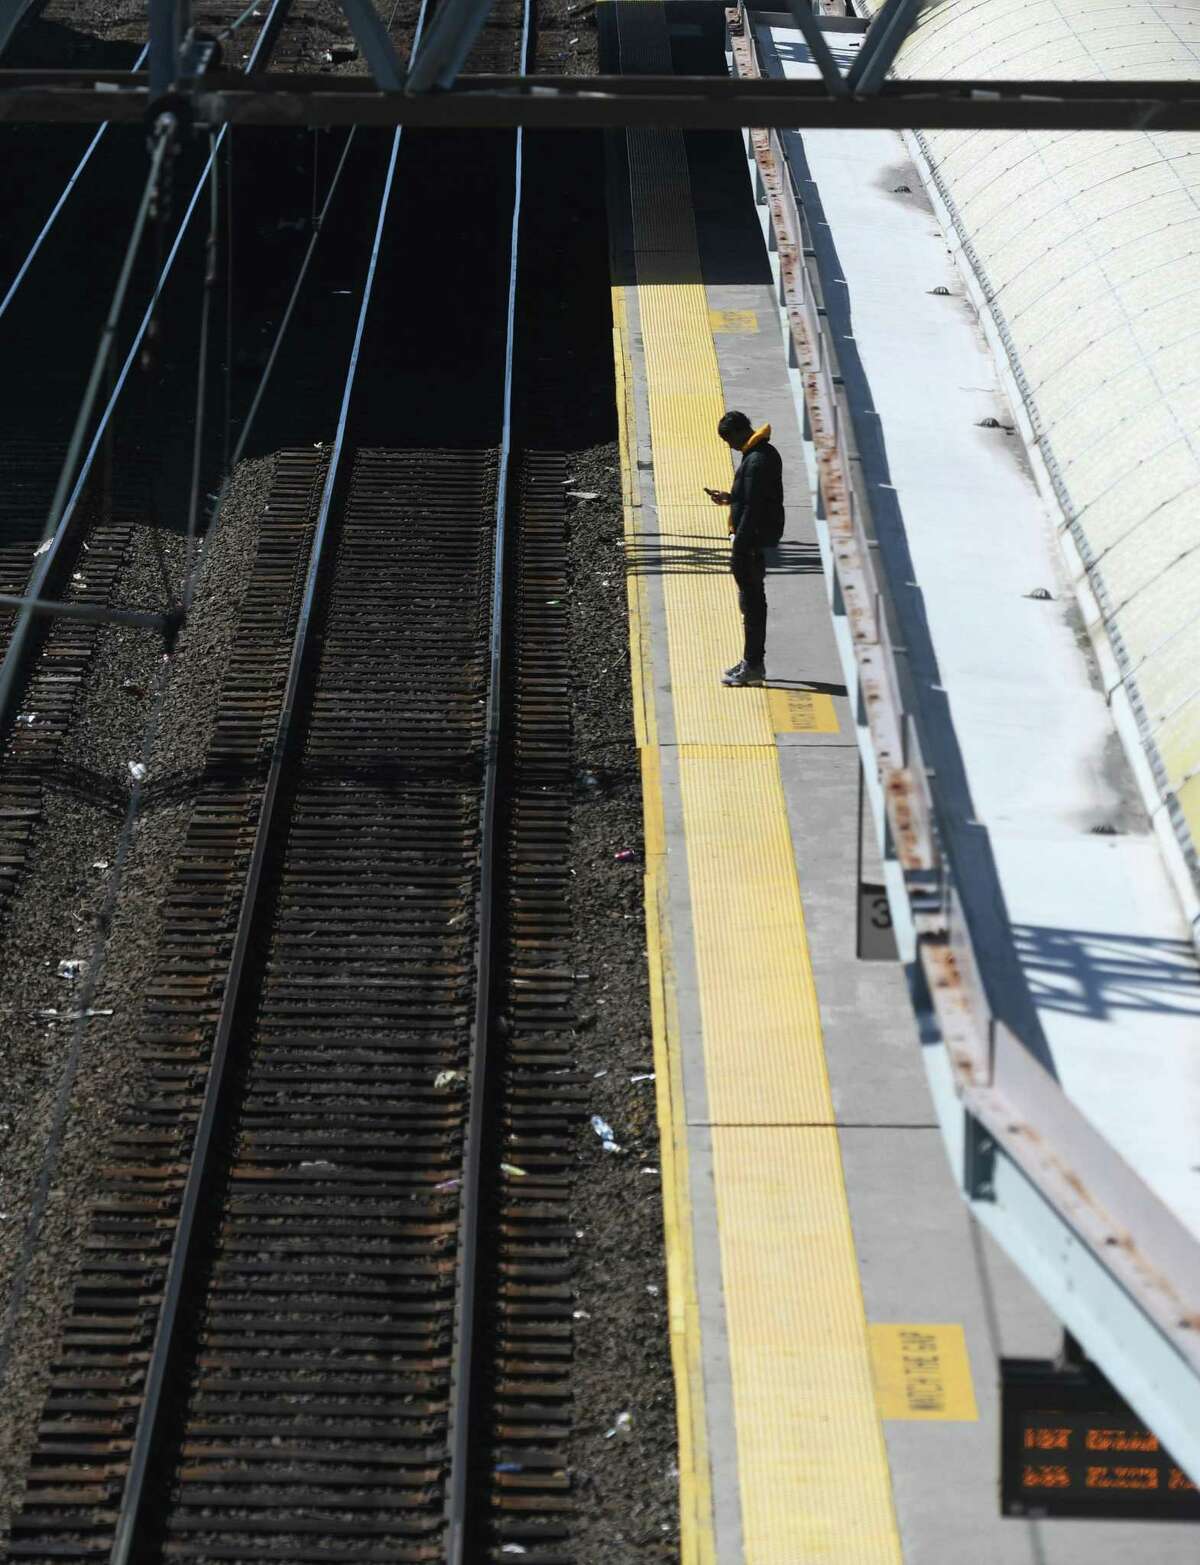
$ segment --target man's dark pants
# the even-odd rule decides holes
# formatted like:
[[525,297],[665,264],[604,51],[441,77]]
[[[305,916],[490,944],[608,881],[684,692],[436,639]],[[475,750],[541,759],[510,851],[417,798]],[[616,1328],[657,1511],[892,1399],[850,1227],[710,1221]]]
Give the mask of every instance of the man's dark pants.
[[762,548],[734,546],[731,556],[731,570],[739,591],[739,601],[744,627],[744,661],[751,665],[760,665],[764,662],[767,616],[767,604],[764,586],[765,578],[765,558]]

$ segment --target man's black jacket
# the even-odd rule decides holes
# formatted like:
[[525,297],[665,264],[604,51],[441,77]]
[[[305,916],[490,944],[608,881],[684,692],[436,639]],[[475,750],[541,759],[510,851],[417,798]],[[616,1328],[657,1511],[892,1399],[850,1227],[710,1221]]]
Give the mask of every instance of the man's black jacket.
[[731,530],[734,536],[734,550],[740,550],[772,546],[778,542],[784,528],[784,504],[781,456],[769,440],[772,427],[765,425],[754,434],[742,449],[742,457],[731,488]]

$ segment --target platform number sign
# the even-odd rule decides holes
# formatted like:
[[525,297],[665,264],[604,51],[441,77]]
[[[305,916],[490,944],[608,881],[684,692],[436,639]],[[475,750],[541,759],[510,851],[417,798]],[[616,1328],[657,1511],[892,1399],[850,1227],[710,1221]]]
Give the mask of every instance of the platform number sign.
[[885,888],[881,885],[860,881],[858,885],[857,938],[856,956],[863,960],[894,961],[898,955],[890,909]]

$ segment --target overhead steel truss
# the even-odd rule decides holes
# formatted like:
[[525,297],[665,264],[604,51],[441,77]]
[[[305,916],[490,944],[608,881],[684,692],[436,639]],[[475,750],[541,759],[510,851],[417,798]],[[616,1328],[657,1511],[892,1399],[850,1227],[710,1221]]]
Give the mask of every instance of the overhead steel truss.
[[191,0],[150,0],[150,53],[148,71],[0,71],[0,122],[135,122],[152,119],[166,106],[198,125],[376,126],[589,128],[630,126],[895,129],[1186,130],[1200,129],[1200,81],[932,81],[886,79],[890,65],[925,0],[888,0],[870,24],[860,23],[863,41],[849,72],[840,71],[810,0],[787,0],[790,16],[804,34],[821,75],[817,80],[781,81],[678,76],[525,77],[476,75],[460,80],[459,72],[488,16],[492,0],[443,0],[442,9],[408,68],[402,66],[372,0],[340,0],[370,74],[359,78],[261,74],[252,80],[216,69],[217,56],[193,26]]

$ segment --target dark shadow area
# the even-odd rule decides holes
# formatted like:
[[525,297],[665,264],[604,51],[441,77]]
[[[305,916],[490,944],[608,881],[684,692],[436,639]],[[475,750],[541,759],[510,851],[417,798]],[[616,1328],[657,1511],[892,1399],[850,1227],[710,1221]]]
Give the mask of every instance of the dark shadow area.
[[1018,924],[1013,931],[1019,958],[1029,978],[1033,999],[1040,1008],[1103,1021],[1120,1012],[1171,1014],[1196,1018],[1196,1046],[1200,1052],[1200,975],[1193,947],[1187,941]]
[[132,40],[110,39],[79,31],[61,22],[34,13],[18,28],[0,62],[0,68],[7,70],[55,69],[108,71],[132,69],[142,45]]
[[[802,134],[788,130],[782,138],[792,180],[807,216],[824,292],[823,301],[850,410],[856,446],[878,545],[879,568],[889,591],[894,644],[906,650],[897,658],[907,709],[913,713],[937,813],[941,840],[967,920],[989,1007],[1052,1073],[1054,1061],[1015,947],[1015,939],[987,829],[977,821],[969,785],[910,552],[898,495],[892,486],[885,437],[854,337],[850,298],[833,233],[823,211],[820,192],[809,169]],[[771,76],[782,77],[784,65],[766,36],[762,59]]]
[[[674,533],[667,536],[641,536],[633,547],[626,549],[626,573],[641,576],[697,574],[730,574],[730,546],[724,541],[715,542],[706,534],[695,535],[695,543],[686,542],[686,536]],[[786,542],[767,552],[768,574],[775,576],[820,574],[822,569],[819,551],[816,545]]]
[[777,676],[773,671],[766,683],[768,688],[775,688],[783,690],[792,690],[804,693],[819,693],[837,697],[845,697],[848,693],[844,684],[801,678],[791,679]]

